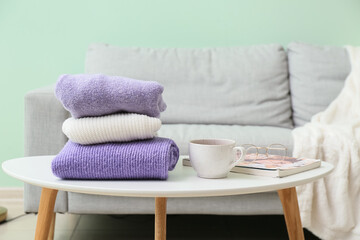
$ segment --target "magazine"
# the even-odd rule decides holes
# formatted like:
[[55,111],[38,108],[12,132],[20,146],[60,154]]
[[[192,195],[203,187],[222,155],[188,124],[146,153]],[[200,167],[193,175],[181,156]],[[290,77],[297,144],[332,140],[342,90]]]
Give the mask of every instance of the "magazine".
[[[241,162],[230,171],[232,172],[241,173],[254,175],[274,177],[283,177],[306,171],[312,169],[316,168],[321,166],[321,160],[319,159],[297,158],[284,156],[274,155],[257,154],[259,155],[253,154],[247,154],[244,161]],[[191,161],[187,158],[183,158],[183,166],[191,166]]]

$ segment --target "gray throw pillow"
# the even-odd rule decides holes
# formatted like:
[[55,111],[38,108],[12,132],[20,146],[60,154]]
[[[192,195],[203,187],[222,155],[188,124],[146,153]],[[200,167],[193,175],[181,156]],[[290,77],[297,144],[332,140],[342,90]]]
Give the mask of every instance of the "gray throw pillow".
[[346,78],[350,72],[351,67],[347,52],[344,47],[324,46],[318,46],[301,43],[290,43],[288,46],[289,72],[290,76],[290,84],[291,98],[293,114],[293,118],[295,126],[300,126],[310,121],[311,117],[315,114],[326,109],[329,104],[337,97],[343,86]]

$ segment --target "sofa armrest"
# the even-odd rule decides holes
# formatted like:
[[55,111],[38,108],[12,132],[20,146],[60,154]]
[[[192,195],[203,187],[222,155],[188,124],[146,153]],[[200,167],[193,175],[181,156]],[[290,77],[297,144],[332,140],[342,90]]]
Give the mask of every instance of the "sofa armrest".
[[[65,110],[60,102],[56,98],[54,92],[54,85],[30,91],[25,96],[25,112],[24,116],[25,120],[24,139],[24,156],[47,155],[56,155],[63,147],[67,140],[66,136],[62,132],[62,123],[70,116],[69,112]],[[28,184],[24,184],[24,208],[25,212],[37,212],[42,188]],[[59,191],[56,201],[55,208],[55,212],[67,212],[68,206],[68,198],[66,192]]]
[[54,85],[30,91],[25,96],[25,127],[24,152],[25,156],[44,155],[56,155],[62,148],[67,140],[66,136],[62,133],[62,124],[70,116],[69,112],[65,110],[60,102],[56,98],[54,92]]

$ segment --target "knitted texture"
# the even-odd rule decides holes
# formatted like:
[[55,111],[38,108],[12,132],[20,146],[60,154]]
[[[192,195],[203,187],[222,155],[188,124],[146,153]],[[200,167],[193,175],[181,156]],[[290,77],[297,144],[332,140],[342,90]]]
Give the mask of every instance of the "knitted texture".
[[166,109],[166,105],[162,98],[163,86],[153,81],[143,81],[117,76],[108,76],[100,74],[93,75],[87,74],[80,74],[76,75],[63,75],[59,77],[55,89],[55,96],[61,101],[63,105],[72,115],[75,118],[90,116],[98,116],[122,112],[129,112],[143,114],[153,117],[159,117],[161,112]]
[[82,145],[69,141],[60,152],[52,161],[52,170],[55,175],[61,178],[68,179],[167,179],[168,175],[168,170],[174,169],[179,157],[179,150],[175,143],[170,139],[155,137],[154,139],[123,143],[112,143],[93,145]]
[[153,138],[162,125],[160,119],[138,114],[112,114],[114,115],[109,115],[97,117],[87,117],[78,119],[70,118],[65,121],[62,126],[63,133],[73,142],[81,144],[93,144],[109,142],[123,142]]

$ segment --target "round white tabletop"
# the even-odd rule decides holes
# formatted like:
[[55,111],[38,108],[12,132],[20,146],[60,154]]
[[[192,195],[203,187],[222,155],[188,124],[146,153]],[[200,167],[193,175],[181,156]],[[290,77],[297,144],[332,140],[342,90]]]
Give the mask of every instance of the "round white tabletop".
[[54,156],[37,156],[31,157],[19,158],[5,161],[2,165],[4,172],[11,176],[24,182],[42,187],[66,191],[90,194],[118,196],[151,197],[189,197],[220,196],[272,191],[293,187],[311,182],[323,177],[331,172],[334,167],[330,164],[323,161],[321,167],[311,170],[282,178],[263,177],[236,173],[229,173],[228,178],[218,179],[205,179],[197,177],[195,170],[191,167],[183,166],[181,157],[175,169],[169,173],[169,178],[166,180],[62,180],[53,175],[51,169],[51,162]]

